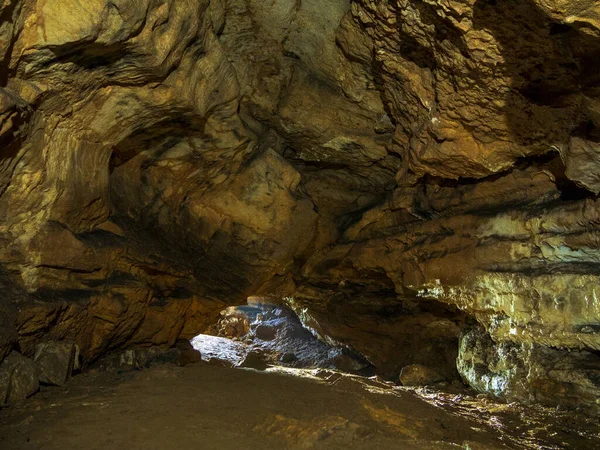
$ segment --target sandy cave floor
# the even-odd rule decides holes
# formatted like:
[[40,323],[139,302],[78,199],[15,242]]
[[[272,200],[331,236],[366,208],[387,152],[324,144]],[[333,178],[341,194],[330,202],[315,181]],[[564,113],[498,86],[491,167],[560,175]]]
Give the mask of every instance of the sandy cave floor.
[[548,409],[499,404],[485,399],[462,394],[445,394],[430,390],[413,390],[395,387],[376,381],[325,371],[305,371],[309,378],[297,377],[298,371],[276,369],[262,372],[196,364],[183,367],[165,364],[142,370],[122,372],[87,373],[75,377],[64,387],[47,389],[29,399],[22,407],[0,410],[0,449],[145,449],[363,449],[547,449],[558,448],[591,449],[600,448],[600,428],[595,420],[585,416]]

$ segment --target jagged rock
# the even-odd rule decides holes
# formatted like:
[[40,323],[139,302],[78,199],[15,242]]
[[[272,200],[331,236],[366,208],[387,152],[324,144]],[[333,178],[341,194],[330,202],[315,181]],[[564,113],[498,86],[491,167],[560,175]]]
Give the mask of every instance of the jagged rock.
[[[267,363],[276,365],[278,361],[297,368],[311,368],[326,367],[348,372],[357,373],[370,366],[361,356],[347,349],[343,349],[334,342],[324,342],[304,327],[298,316],[290,308],[267,303],[259,303],[252,301],[248,306],[229,307],[225,313],[234,316],[245,316],[253,329],[253,333],[248,334],[243,342],[247,346],[248,352],[256,351],[262,354]],[[228,350],[235,342],[209,337],[198,337],[198,341],[206,341],[203,348],[211,349],[213,353],[229,354]],[[211,341],[216,344],[210,345]]]
[[598,291],[599,155],[600,96],[597,77],[600,49],[598,5],[591,1],[344,0],[329,1],[192,0],[91,2],[8,0],[0,8],[0,271],[19,293],[2,300],[18,317],[0,312],[0,360],[15,346],[30,355],[39,341],[70,340],[80,346],[83,364],[112,351],[138,345],[171,347],[179,337],[190,339],[214,325],[222,308],[252,296],[294,297],[308,319],[303,321],[324,339],[355,348],[383,373],[396,377],[402,365],[430,364],[446,378],[454,378],[458,331],[466,316],[477,318],[496,343],[600,351]]
[[457,361],[458,370],[465,381],[472,387],[480,392],[508,400],[531,404],[542,404],[554,406],[579,407],[596,413],[600,412],[596,399],[600,397],[600,356],[591,352],[575,350],[570,351],[550,348],[533,344],[522,343],[494,342],[482,327],[477,326],[467,329],[461,337],[459,355]]
[[399,379],[403,386],[425,386],[438,383],[444,381],[444,377],[431,368],[420,364],[412,364],[414,365],[409,365],[402,368]]
[[191,342],[194,349],[200,352],[202,356],[202,360],[214,365],[229,367],[234,367],[240,364],[249,350],[249,345],[226,338],[208,335],[197,335]]
[[144,369],[156,364],[166,364],[164,363],[178,364],[181,360],[181,350],[177,348],[146,347],[134,348],[114,353],[96,362],[93,366],[96,370],[105,371],[121,370]]
[[283,363],[289,363],[294,362],[297,358],[295,354],[290,352],[287,352],[282,354],[279,360]]
[[250,325],[246,315],[236,312],[235,307],[230,307],[220,312],[221,316],[217,324],[218,335],[222,337],[233,338],[241,338],[247,335],[250,331]]
[[264,370],[269,367],[269,365],[266,360],[267,358],[263,351],[257,350],[250,350],[247,354],[243,359],[237,366],[237,367],[257,369],[258,370]]
[[179,353],[178,365],[183,366],[190,364],[197,363],[202,361],[202,357],[201,352],[194,348],[189,340],[182,339],[177,341],[175,346]]
[[36,348],[35,355],[33,359],[37,367],[40,383],[48,385],[60,386],[69,380],[75,367],[76,358],[80,355],[75,344],[71,342],[46,342],[38,344]]
[[[136,345],[172,345],[179,336],[191,338],[212,324],[225,299],[243,299],[288,266],[296,254],[305,250],[315,233],[317,216],[311,200],[298,189],[302,177],[285,159],[271,149],[259,147],[252,132],[245,127],[238,115],[239,83],[216,33],[224,27],[224,5],[218,1],[172,0],[160,4],[147,0],[115,6],[101,0],[88,8],[65,8],[55,1],[38,7],[27,0],[15,0],[0,29],[0,48],[7,54],[0,59],[0,132],[4,151],[0,169],[1,264],[6,264],[14,283],[25,287],[35,301],[21,309],[18,325],[22,348],[29,353],[41,339],[71,339],[80,346],[84,363],[112,349]],[[177,189],[170,188],[179,180],[188,180]],[[179,219],[173,220],[173,207],[179,211]]]
[[37,369],[33,361],[13,351],[4,359],[0,365],[0,406],[4,406],[17,404],[21,402],[38,391],[39,387],[38,374]]
[[[384,280],[379,273],[373,273],[370,280],[357,285],[348,281],[323,289],[326,285],[325,277],[319,279],[320,288],[312,285],[312,273],[306,285],[301,286],[290,305],[299,313],[303,322],[324,340],[328,339],[338,345],[345,345],[353,349],[374,366],[376,371],[387,378],[397,378],[402,367],[414,363],[429,365],[449,379],[459,379],[455,364],[462,316],[455,311],[443,308],[429,302],[400,302],[393,293],[381,287],[389,284],[389,280]],[[370,293],[369,283],[374,288]],[[353,366],[363,368],[355,362]]]
[[271,341],[276,338],[277,332],[277,328],[273,326],[265,325],[259,325],[255,327],[254,332],[256,338],[266,341]]

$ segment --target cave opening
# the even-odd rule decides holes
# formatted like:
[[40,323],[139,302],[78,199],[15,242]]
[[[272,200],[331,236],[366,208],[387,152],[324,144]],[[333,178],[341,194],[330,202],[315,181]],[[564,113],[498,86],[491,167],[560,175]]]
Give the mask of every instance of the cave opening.
[[375,376],[375,368],[362,356],[347,347],[335,342],[326,336],[322,337],[308,327],[284,300],[275,303],[273,297],[250,296],[246,305],[228,307],[220,312],[218,321],[209,328],[210,334],[200,334],[191,340],[192,347],[201,354],[202,360],[208,363],[230,367],[264,370],[270,368],[276,371],[280,369],[301,376],[313,376],[317,373],[332,375],[334,372],[347,373],[366,377]]

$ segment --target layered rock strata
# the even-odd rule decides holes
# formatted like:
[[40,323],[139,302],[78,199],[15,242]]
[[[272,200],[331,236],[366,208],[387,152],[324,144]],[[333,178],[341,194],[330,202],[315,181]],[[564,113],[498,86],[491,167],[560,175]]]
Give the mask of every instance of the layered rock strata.
[[[470,361],[481,360],[488,369],[496,364],[484,348],[510,348],[518,367],[532,367],[531,348],[547,362],[570,350],[585,352],[585,358],[572,358],[572,374],[587,366],[573,391],[589,404],[600,391],[595,363],[600,345],[598,164],[600,9],[592,0],[383,0],[279,0],[267,3],[256,0],[45,0],[3,0],[0,9],[0,281],[5,295],[0,304],[0,360],[14,347],[31,356],[41,339],[76,341],[85,364],[110,350],[136,345],[173,344],[179,337],[190,338],[215,322],[219,311],[256,293],[293,298],[293,305],[315,332],[332,341],[353,347],[390,377],[411,363],[431,366],[446,378],[456,377],[456,355],[461,374],[474,386],[513,399],[553,403],[553,395],[537,394],[529,381],[523,390],[493,390],[471,376]],[[474,318],[482,327],[475,351],[464,352],[464,325]]]

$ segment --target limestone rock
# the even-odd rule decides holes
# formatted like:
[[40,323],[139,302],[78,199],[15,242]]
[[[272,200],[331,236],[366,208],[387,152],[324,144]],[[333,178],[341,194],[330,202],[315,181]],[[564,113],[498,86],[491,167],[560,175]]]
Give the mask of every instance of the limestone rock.
[[33,361],[16,352],[11,352],[0,365],[0,406],[4,406],[17,404],[21,402],[38,391],[39,387],[38,374],[36,367]]
[[[211,324],[226,298],[240,301],[278,274],[286,273],[295,256],[307,247],[315,232],[316,218],[311,200],[299,190],[300,175],[290,164],[269,148],[259,147],[253,134],[238,117],[239,83],[217,36],[224,28],[224,5],[218,1],[171,0],[160,4],[146,0],[124,3],[118,7],[101,0],[86,8],[53,2],[37,6],[27,0],[11,1],[0,27],[1,70],[0,85],[0,136],[5,153],[0,164],[0,262],[11,274],[11,282],[32,294],[17,320],[21,348],[30,353],[40,339],[73,340],[80,346],[84,362],[91,361],[111,349],[135,345],[172,345],[179,336],[191,338]],[[296,221],[280,211],[296,211]],[[181,188],[173,189],[178,180],[187,180]],[[179,211],[173,221],[172,207]]]
[[[330,368],[352,373],[358,373],[371,367],[369,363],[357,353],[349,349],[343,348],[335,342],[324,339],[320,339],[314,334],[314,330],[307,329],[308,324],[303,324],[298,316],[292,310],[285,306],[251,300],[247,306],[230,307],[223,313],[236,317],[245,316],[250,323],[252,332],[247,335],[243,342],[247,348],[246,355],[250,352],[258,352],[268,364],[277,365],[278,361],[295,368]],[[227,353],[225,349],[238,342],[220,340],[221,345],[220,352]],[[205,337],[206,342],[214,341],[214,338]]]
[[335,369],[343,372],[354,373],[358,373],[362,370],[369,367],[371,365],[364,360],[357,358],[356,355],[352,355],[346,354],[343,350],[331,359],[331,367]]
[[409,365],[402,368],[399,379],[403,386],[426,386],[444,381],[444,377],[431,368],[423,365],[413,364],[414,365]]
[[308,283],[300,287],[292,303],[294,310],[298,311],[303,323],[323,339],[352,348],[364,357],[385,378],[397,378],[403,366],[414,364],[421,364],[433,367],[448,379],[458,379],[455,364],[461,320],[461,314],[427,302],[398,301],[394,293],[382,288],[388,281],[382,281],[380,274],[372,273],[372,283],[380,285],[371,292],[366,281],[356,285],[347,280],[341,285],[328,287],[322,281],[319,289]]
[[16,311],[13,305],[4,302],[0,302],[0,360],[1,362],[10,351],[13,344],[17,339],[16,320]]
[[194,349],[201,353],[203,361],[215,365],[229,367],[235,367],[242,361],[249,350],[246,344],[226,338],[201,334],[190,341]]
[[262,340],[266,341],[270,341],[276,338],[277,330],[275,327],[266,325],[258,325],[254,330],[255,337]]
[[250,330],[250,325],[247,316],[243,314],[235,313],[235,308],[230,307],[220,312],[221,316],[217,324],[218,336],[230,338],[241,338],[247,335]]
[[101,359],[92,365],[96,370],[105,371],[143,369],[154,365],[167,364],[165,363],[185,365],[180,363],[182,350],[175,348],[166,348],[155,346],[150,347],[138,347],[116,352]]
[[266,361],[266,356],[263,351],[255,350],[251,350],[243,359],[238,365],[237,367],[257,369],[258,370],[265,370],[269,365]]
[[596,1],[333,0],[329,1],[191,0],[88,2],[5,0],[0,7],[0,288],[8,294],[0,306],[0,361],[16,343],[25,354],[33,354],[39,341],[75,341],[86,364],[110,352],[137,346],[171,346],[180,338],[190,339],[214,325],[224,307],[243,303],[248,296],[294,297],[309,326],[322,338],[355,348],[383,373],[396,377],[405,364],[428,364],[446,378],[456,377],[455,360],[459,327],[468,316],[479,321],[497,344],[600,351],[598,291],[599,155],[600,98],[597,75],[600,35]]
[[511,401],[517,401],[530,404],[543,404],[553,406],[580,407],[597,414],[600,410],[596,401],[600,394],[600,357],[596,354],[586,351],[553,349],[533,344],[514,344],[506,342],[495,343],[481,326],[467,329],[461,338],[459,354],[457,361],[458,369],[465,381],[478,391]]
[[282,354],[279,360],[283,363],[290,363],[294,362],[297,358],[295,354],[290,352],[287,352]]
[[35,355],[33,359],[37,367],[40,383],[48,385],[60,386],[69,380],[75,367],[75,361],[79,354],[74,343],[70,342],[47,342],[39,344],[36,348]]
[[190,364],[197,363],[202,361],[202,357],[201,352],[195,349],[194,348],[189,340],[181,339],[177,341],[175,348],[180,352],[179,354],[178,365],[183,366]]

